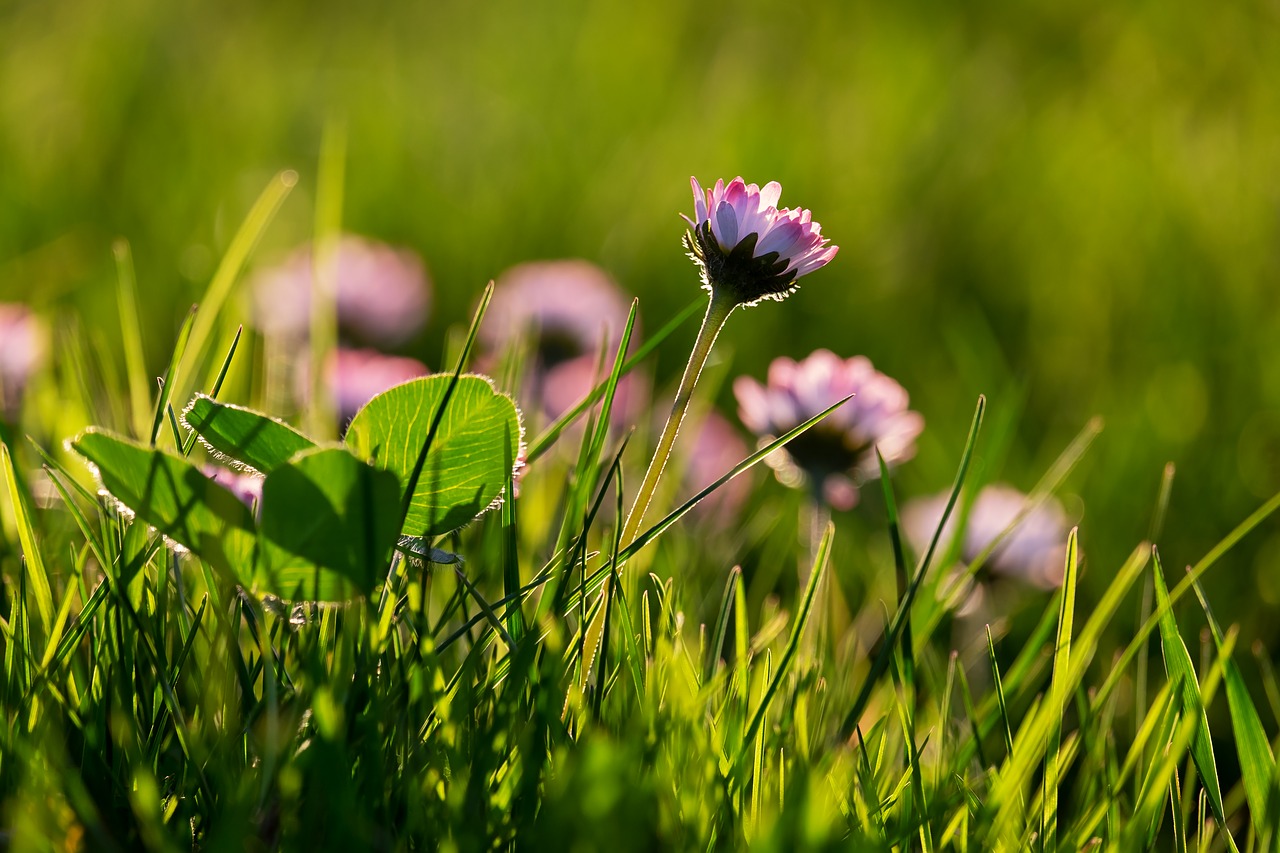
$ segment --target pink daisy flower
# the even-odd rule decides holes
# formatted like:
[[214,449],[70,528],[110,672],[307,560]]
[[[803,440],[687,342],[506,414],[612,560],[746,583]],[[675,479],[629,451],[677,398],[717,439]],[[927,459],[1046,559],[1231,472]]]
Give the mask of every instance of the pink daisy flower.
[[710,291],[725,290],[733,294],[735,304],[752,305],[763,299],[781,300],[796,289],[796,280],[826,265],[839,250],[821,235],[821,226],[812,220],[811,210],[776,207],[782,190],[779,183],[771,182],[761,188],[738,177],[727,185],[720,179],[710,190],[704,190],[695,178],[691,178],[695,207],[695,218],[684,217],[693,231],[684,238],[691,257],[701,268],[705,287]]

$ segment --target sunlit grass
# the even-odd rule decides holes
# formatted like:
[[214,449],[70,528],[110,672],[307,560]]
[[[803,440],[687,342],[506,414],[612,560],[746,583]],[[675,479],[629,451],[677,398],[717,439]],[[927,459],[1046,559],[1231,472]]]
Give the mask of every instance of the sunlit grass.
[[[716,571],[691,516],[697,495],[629,544],[619,538],[625,484],[638,465],[606,415],[625,365],[626,336],[583,430],[548,427],[522,488],[546,496],[548,483],[570,484],[556,510],[526,511],[523,497],[435,544],[465,558],[456,566],[402,559],[376,594],[339,605],[280,607],[245,590],[201,560],[173,552],[152,532],[85,488],[85,476],[60,450],[19,443],[2,455],[10,528],[26,561],[7,564],[0,626],[3,664],[0,786],[8,844],[14,849],[486,848],[493,845],[697,849],[724,846],[943,849],[1269,849],[1276,836],[1272,740],[1232,652],[1235,633],[1210,620],[1215,644],[1201,669],[1181,644],[1171,602],[1192,580],[1169,589],[1145,542],[1120,569],[1092,565],[1112,578],[1101,600],[1084,602],[1077,586],[1077,533],[1071,533],[1063,588],[1037,602],[1044,615],[1025,648],[1007,649],[989,635],[988,656],[957,657],[937,627],[948,622],[951,578],[938,568],[939,536],[918,562],[902,547],[888,468],[883,496],[901,582],[898,601],[852,600],[829,577],[837,560],[893,575],[895,562],[826,531],[813,555],[804,541],[763,553],[803,567],[803,587],[756,588],[772,576],[752,561],[726,574]],[[1104,643],[1107,629],[1145,577],[1154,578],[1155,607],[1144,633],[1119,657]],[[170,409],[186,403],[160,392],[141,438],[200,453]],[[1152,688],[1137,702],[1135,665],[1152,625],[1158,625],[1167,675],[1148,674]],[[1274,499],[1227,536],[1192,573],[1198,578],[1280,504]],[[986,404],[981,401],[955,477],[952,506],[961,506]],[[1211,732],[1206,714],[1224,677],[1231,725]],[[777,485],[760,483],[750,513],[766,515],[787,501]],[[191,357],[222,385],[234,350],[211,358]],[[604,583],[621,565],[643,559],[647,573],[628,582]],[[1243,773],[1220,774],[1214,759],[1235,751]],[[34,500],[35,480],[50,483],[56,497]],[[122,408],[127,424],[140,427],[135,400]],[[829,620],[838,595],[852,618]],[[1062,453],[1068,468],[1085,449],[1079,442]],[[1197,611],[1185,611],[1182,626],[1204,628]],[[99,412],[101,402],[88,393],[75,404]],[[1061,481],[1061,465],[1045,477],[1048,490]],[[171,363],[183,364],[184,330]],[[1207,615],[1213,589],[1199,589]],[[725,477],[762,459],[763,449]]]

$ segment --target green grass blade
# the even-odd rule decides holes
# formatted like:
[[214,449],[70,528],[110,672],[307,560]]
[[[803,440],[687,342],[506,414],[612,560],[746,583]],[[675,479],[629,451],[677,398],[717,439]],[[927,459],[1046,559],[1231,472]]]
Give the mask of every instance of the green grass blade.
[[479,592],[460,568],[455,565],[454,570],[456,576],[467,592],[476,602],[485,618],[502,639],[510,651],[514,651],[516,643],[507,631],[503,622],[497,615],[493,607]]
[[[1261,838],[1277,833],[1277,815],[1269,805],[1276,795],[1273,786],[1277,771],[1277,764],[1257,710],[1251,698],[1241,672],[1232,657],[1224,657],[1224,680],[1232,726],[1232,732],[1241,769],[1242,781],[1254,826]],[[1219,655],[1223,655],[1224,635],[1199,584],[1195,583],[1193,587],[1206,617]]]
[[[243,325],[239,325],[235,333],[208,395],[209,400],[217,400],[240,342],[243,331]],[[198,439],[195,431],[191,430],[182,449],[183,455],[188,457]]]
[[1013,735],[1001,676],[996,658],[990,626],[986,626],[986,634],[989,664],[991,669],[994,692],[997,699],[1002,727],[1002,733],[1006,750],[1006,760],[1011,759],[1013,754]]
[[1057,719],[1051,730],[1046,756],[1046,768],[1043,787],[1044,793],[1045,828],[1043,837],[1045,850],[1057,850],[1058,787],[1060,782],[1060,754],[1062,731],[1062,722],[1069,694],[1069,671],[1077,572],[1077,550],[1078,528],[1072,528],[1068,539],[1051,686],[1053,712]]
[[54,606],[50,582],[36,538],[33,521],[28,512],[28,503],[20,488],[15,467],[8,446],[0,441],[0,471],[3,475],[15,520],[25,565],[24,577],[34,598],[41,631],[47,636],[54,618]]
[[736,597],[736,589],[741,583],[741,566],[735,566],[730,572],[725,587],[715,625],[715,632],[704,667],[704,683],[709,682],[714,674],[721,657],[730,617],[730,612]]
[[[1157,819],[1167,790],[1167,784],[1197,733],[1199,726],[1199,716],[1193,713],[1181,715],[1180,721],[1173,728],[1166,746],[1161,744],[1154,761],[1150,766],[1141,794],[1123,834],[1108,849],[1114,851],[1127,851],[1149,848],[1148,840],[1151,827]],[[1215,664],[1205,681],[1202,696],[1212,697],[1220,677],[1221,667]],[[1182,697],[1188,688],[1180,678],[1170,693],[1171,711],[1182,705]],[[1229,635],[1223,646],[1228,656],[1234,647],[1234,636]],[[1222,828],[1230,850],[1237,849],[1224,824]]]
[[624,585],[619,583],[617,593],[619,599],[617,611],[620,620],[627,656],[627,662],[641,707],[646,693],[645,680],[646,657],[640,646],[637,633],[634,628]]
[[[902,542],[898,512],[891,481],[888,465],[877,447],[875,453],[880,473],[881,486],[886,508],[887,522],[894,558],[896,587],[899,603],[906,597],[909,581],[904,550]],[[902,629],[902,639],[900,644],[904,680],[914,686],[914,671],[915,667],[910,612],[909,608]]]
[[[508,436],[506,440],[506,480],[500,514],[504,596],[510,597],[516,594],[520,587],[519,549],[514,478],[516,448],[512,447]],[[525,633],[524,618],[519,598],[506,609],[505,618],[508,632],[516,643],[520,643]]]
[[1168,788],[1172,819],[1172,830],[1174,837],[1174,853],[1187,853],[1186,830],[1186,824],[1183,818],[1181,803],[1182,798],[1179,777],[1175,767]]
[[179,366],[188,347],[191,332],[197,313],[197,308],[193,306],[180,329],[170,362],[159,384],[159,393],[153,417],[150,435],[150,447],[156,446],[164,419],[170,403],[173,387],[178,376]]
[[1178,630],[1158,554],[1153,547],[1153,572],[1162,651],[1167,675],[1171,682],[1180,684],[1180,699],[1183,715],[1195,718],[1195,735],[1190,744],[1190,751],[1200,780],[1208,794],[1210,805],[1225,834],[1225,815],[1210,733],[1198,681],[1192,660]]
[[[1056,720],[1051,703],[1044,703],[1037,714],[1029,715],[1025,728],[1028,734],[1015,742],[1015,754],[1001,769],[999,778],[993,783],[990,800],[997,810],[996,829],[998,837],[1005,840],[1018,813],[1022,790],[1041,761],[1050,730]],[[1149,558],[1149,548],[1144,545],[1136,549],[1120,570],[1072,643],[1072,653],[1065,687],[1070,693],[1080,684],[1104,631]],[[1091,707],[1101,707],[1101,700],[1096,698]]]
[[[758,827],[760,816],[760,806],[762,789],[764,784],[764,737],[759,737],[753,744],[754,750],[752,770],[751,822]],[[766,651],[763,669],[761,692],[757,714],[763,713],[769,697],[769,687],[772,683],[772,651]],[[743,743],[744,749],[753,742],[749,739]]]

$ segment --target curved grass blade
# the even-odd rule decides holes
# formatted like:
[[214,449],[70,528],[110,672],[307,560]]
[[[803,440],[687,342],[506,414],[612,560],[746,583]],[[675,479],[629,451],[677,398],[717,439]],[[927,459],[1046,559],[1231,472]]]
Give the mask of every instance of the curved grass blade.
[[[1157,759],[1149,769],[1140,798],[1136,804],[1130,821],[1118,842],[1113,842],[1108,849],[1115,851],[1147,849],[1146,840],[1148,829],[1154,822],[1166,793],[1169,780],[1197,734],[1199,722],[1197,714],[1184,714],[1173,729],[1173,735],[1157,754]],[[1206,677],[1202,697],[1213,697],[1221,674],[1220,662],[1225,658],[1221,655]],[[1173,683],[1170,698],[1173,708],[1180,704],[1179,696],[1188,688],[1184,683]],[[1229,634],[1223,647],[1227,656],[1233,651],[1235,638]],[[1234,841],[1223,824],[1222,829],[1230,849],[1237,850]]]
[[1196,720],[1194,736],[1190,744],[1190,752],[1198,774],[1208,795],[1211,808],[1224,833],[1230,838],[1226,825],[1221,792],[1207,719],[1198,681],[1192,660],[1178,631],[1157,550],[1153,546],[1152,554],[1157,616],[1159,620],[1162,653],[1168,678],[1173,682],[1180,684],[1179,694],[1183,715]]
[[[1019,810],[1018,803],[1023,788],[1041,762],[1045,743],[1057,718],[1050,703],[1042,703],[1037,712],[1029,714],[1022,728],[1025,733],[1015,743],[1014,755],[1004,765],[992,786],[990,800],[997,809],[995,836],[1006,839]],[[1143,546],[1138,548],[1121,568],[1075,639],[1064,686],[1068,694],[1078,687],[1096,651],[1103,632],[1121,603],[1125,595],[1145,566],[1150,553],[1149,548]],[[1064,760],[1059,772],[1066,773],[1068,763]],[[1091,707],[1097,709],[1101,705],[1095,701]]]
[[997,698],[1000,718],[1002,725],[1002,733],[1006,751],[1006,761],[1013,756],[1013,735],[1003,687],[1003,680],[1000,673],[994,649],[993,639],[989,624],[986,628],[986,633],[989,663],[991,668],[994,691]]

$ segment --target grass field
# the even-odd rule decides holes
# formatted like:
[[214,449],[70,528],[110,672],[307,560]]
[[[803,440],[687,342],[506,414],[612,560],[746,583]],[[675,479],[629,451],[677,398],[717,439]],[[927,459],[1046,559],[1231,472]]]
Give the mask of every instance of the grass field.
[[[1280,843],[1273,744],[1280,731],[1280,689],[1272,671],[1280,596],[1280,318],[1271,295],[1279,273],[1275,9],[1261,3],[1189,14],[1158,6],[1024,6],[595,4],[390,7],[72,3],[0,8],[0,588],[0,845],[14,849],[693,848],[1268,850]],[[708,303],[683,247],[691,174],[704,184],[739,175],[784,186],[780,204],[808,207],[840,251],[784,301],[735,310],[714,342],[666,469],[662,430]],[[352,416],[376,391],[406,379],[404,389]]]

